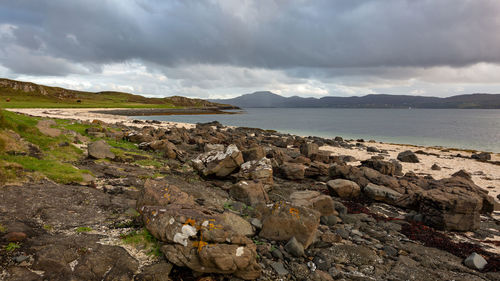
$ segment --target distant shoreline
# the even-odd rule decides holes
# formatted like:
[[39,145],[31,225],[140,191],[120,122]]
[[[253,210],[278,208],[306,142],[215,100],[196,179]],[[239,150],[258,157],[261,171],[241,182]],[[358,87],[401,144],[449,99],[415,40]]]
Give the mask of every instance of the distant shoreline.
[[234,112],[224,111],[223,108],[180,108],[175,109],[163,108],[139,108],[135,109],[111,109],[103,110],[101,109],[97,110],[93,110],[91,109],[88,111],[92,113],[107,114],[122,116],[147,116],[170,115],[199,115],[222,114],[238,114],[241,112]]

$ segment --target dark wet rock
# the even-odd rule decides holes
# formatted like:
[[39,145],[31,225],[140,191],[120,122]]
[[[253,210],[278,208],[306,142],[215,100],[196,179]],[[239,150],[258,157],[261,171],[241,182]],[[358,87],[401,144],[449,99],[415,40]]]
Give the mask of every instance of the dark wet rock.
[[477,154],[473,154],[472,153],[471,158],[481,161],[487,161],[491,160],[491,153],[483,152]]
[[453,174],[452,173],[452,177],[459,177],[469,180],[473,179],[472,178],[472,177],[470,173],[463,169],[462,169],[458,171]]
[[103,159],[107,158],[109,159],[113,159],[115,158],[115,154],[110,151],[111,147],[106,141],[102,140],[97,141],[89,144],[88,147],[88,153],[89,157],[96,159]]
[[367,148],[367,152],[370,152],[379,153],[380,151],[377,147],[369,146]]
[[202,175],[207,176],[226,177],[234,171],[238,169],[243,162],[243,157],[241,151],[234,145],[229,145],[224,152],[216,151],[211,151],[200,155],[193,160],[193,165]]
[[415,163],[419,163],[419,160],[415,153],[409,150],[405,151],[398,154],[397,159],[402,162]]
[[438,165],[434,163],[431,167],[431,170],[438,170],[436,171],[441,170],[441,167]]
[[280,202],[274,204],[271,208],[265,210],[262,223],[263,223],[262,229],[258,236],[277,241],[287,241],[293,237],[294,237],[306,248],[312,243],[319,225],[320,217],[320,213],[314,210],[302,207],[295,206]]
[[343,179],[334,179],[336,180],[331,180],[327,182],[327,186],[329,190],[331,195],[340,197],[341,198],[355,198],[359,196],[360,192],[360,188],[358,184],[352,181]]

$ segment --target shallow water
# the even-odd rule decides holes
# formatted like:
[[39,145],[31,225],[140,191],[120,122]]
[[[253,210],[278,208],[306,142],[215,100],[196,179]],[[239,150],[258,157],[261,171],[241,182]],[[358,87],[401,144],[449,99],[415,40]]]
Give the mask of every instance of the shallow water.
[[207,122],[217,120],[224,125],[252,127],[267,129],[272,129],[282,132],[305,136],[335,137],[373,139],[378,141],[430,146],[438,146],[500,152],[500,110],[444,109],[357,109],[317,108],[249,108],[244,110],[244,114],[222,115],[181,115],[159,116],[138,116],[137,119],[150,119],[188,123]]

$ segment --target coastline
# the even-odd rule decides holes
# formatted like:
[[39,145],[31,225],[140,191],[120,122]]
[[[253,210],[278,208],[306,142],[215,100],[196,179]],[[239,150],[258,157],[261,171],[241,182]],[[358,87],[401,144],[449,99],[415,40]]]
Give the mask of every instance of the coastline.
[[[500,153],[491,153],[491,162],[482,162],[469,158],[472,154],[479,151],[464,149],[437,147],[429,147],[407,144],[398,144],[368,141],[362,146],[351,149],[329,146],[321,146],[321,150],[330,152],[334,155],[352,155],[356,160],[352,165],[359,165],[361,161],[369,159],[373,156],[380,155],[390,159],[396,159],[398,153],[406,150],[421,151],[418,155],[421,163],[409,163],[401,162],[404,173],[411,171],[422,176],[429,175],[436,179],[440,179],[448,177],[459,170],[464,169],[470,173],[474,182],[489,193],[498,203],[500,201],[497,197],[500,193],[500,169],[498,165],[500,161]],[[135,121],[129,116],[138,116],[135,109],[132,115],[117,115],[116,112],[131,113],[130,109],[95,109],[89,108],[83,109],[79,108],[63,109],[30,109],[5,109],[10,111],[40,117],[89,121],[98,120],[108,123],[118,123],[127,126],[143,127],[148,126],[159,128],[183,127],[187,129],[194,128],[197,124],[165,121],[147,121],[141,120]],[[374,147],[385,153],[368,152],[366,147]],[[442,170],[434,170],[430,168],[436,163]],[[189,114],[185,111],[178,110],[176,114]]]

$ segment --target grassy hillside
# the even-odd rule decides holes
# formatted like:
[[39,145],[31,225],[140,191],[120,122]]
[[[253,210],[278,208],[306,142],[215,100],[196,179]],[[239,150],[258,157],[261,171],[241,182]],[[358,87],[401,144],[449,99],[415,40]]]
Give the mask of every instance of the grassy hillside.
[[[102,139],[112,146],[112,151],[119,158],[124,159],[140,166],[154,166],[159,168],[164,166],[164,159],[156,155],[138,149],[136,145],[121,138],[117,138],[112,134],[120,129],[102,127],[99,122],[79,122],[61,119],[45,119],[18,114],[0,109],[0,186],[7,183],[15,183],[46,178],[56,182],[65,184],[83,182],[85,174],[92,175],[88,170],[76,168],[76,164],[86,157],[82,149],[72,144],[76,142],[82,145],[86,145],[86,143]],[[50,128],[59,130],[60,134],[56,136],[50,136],[40,130],[38,123],[43,120],[51,122]],[[105,136],[96,137],[88,133],[89,129],[100,130]]]
[[24,82],[0,78],[0,108],[103,108],[173,108],[196,107],[214,107],[225,108],[229,106],[211,102],[200,99],[191,99],[177,96],[162,98],[148,98],[143,96],[120,92],[114,92],[108,91],[96,93],[72,90],[56,87],[51,87],[28,82]]

